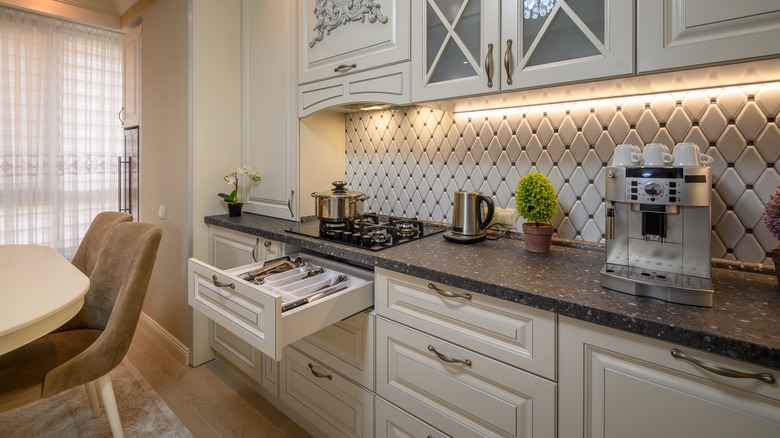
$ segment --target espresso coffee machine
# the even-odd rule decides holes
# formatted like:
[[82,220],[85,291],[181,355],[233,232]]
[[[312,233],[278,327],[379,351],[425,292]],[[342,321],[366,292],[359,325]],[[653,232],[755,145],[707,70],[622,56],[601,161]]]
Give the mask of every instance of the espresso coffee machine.
[[603,287],[625,293],[656,298],[675,303],[712,307],[713,287],[710,279],[711,199],[711,169],[705,166],[685,167],[628,165],[607,167],[606,190],[606,264],[600,274]]

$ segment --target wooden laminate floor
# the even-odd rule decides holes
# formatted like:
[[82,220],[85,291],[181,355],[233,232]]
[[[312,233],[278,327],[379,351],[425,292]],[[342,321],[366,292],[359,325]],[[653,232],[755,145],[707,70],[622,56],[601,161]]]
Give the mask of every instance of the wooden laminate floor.
[[305,431],[263,398],[239,377],[216,360],[195,368],[186,366],[160,345],[139,326],[129,351],[127,357],[195,437],[310,437]]

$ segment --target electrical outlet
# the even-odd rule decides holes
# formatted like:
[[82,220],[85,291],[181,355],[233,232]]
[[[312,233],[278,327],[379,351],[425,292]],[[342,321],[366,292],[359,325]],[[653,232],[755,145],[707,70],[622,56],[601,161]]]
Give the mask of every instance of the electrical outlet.
[[491,223],[499,223],[504,225],[511,229],[515,228],[517,219],[517,213],[515,209],[507,208],[495,208],[494,216]]

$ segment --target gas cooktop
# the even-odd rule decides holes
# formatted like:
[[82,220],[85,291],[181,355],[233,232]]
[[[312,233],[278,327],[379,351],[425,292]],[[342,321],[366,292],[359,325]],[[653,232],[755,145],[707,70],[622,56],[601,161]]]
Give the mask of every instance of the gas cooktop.
[[371,250],[377,251],[442,232],[447,228],[441,227],[415,219],[381,215],[373,213],[365,213],[359,217],[337,222],[316,221],[297,223],[292,226],[287,232],[313,237]]

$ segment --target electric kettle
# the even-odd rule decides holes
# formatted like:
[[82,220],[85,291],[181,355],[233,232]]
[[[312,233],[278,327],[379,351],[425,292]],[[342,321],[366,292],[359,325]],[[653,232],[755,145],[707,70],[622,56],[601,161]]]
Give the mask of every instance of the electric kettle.
[[[491,198],[479,192],[473,191],[460,191],[455,192],[453,209],[452,232],[448,232],[444,234],[445,239],[463,243],[468,243],[480,241],[486,237],[486,229],[494,214],[494,204]],[[487,208],[486,212],[482,207],[484,204]]]

